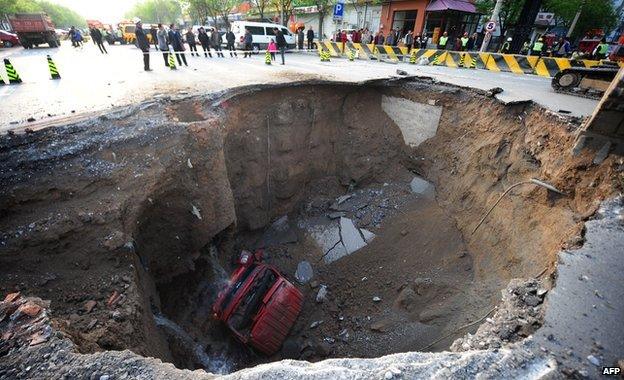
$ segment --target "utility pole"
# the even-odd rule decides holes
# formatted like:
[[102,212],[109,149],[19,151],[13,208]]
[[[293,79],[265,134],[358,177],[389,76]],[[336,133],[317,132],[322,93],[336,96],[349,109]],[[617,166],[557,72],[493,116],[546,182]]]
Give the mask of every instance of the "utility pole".
[[[498,22],[500,11],[502,7],[504,0],[497,0],[490,21],[494,21],[498,24]],[[485,36],[480,49],[481,52],[485,52],[487,49],[490,42],[492,36],[492,32],[486,32]],[[500,28],[500,25],[497,27]]]
[[580,18],[581,13],[583,8],[585,4],[585,0],[582,0],[579,9],[576,14],[566,35],[568,38],[571,36],[574,29],[575,28],[579,18]]

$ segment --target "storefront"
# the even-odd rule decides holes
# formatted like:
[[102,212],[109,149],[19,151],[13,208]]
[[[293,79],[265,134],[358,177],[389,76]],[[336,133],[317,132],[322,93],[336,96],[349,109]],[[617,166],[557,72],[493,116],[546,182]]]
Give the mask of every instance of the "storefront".
[[386,36],[390,30],[399,30],[402,37],[410,30],[417,34],[421,34],[425,20],[425,16],[428,0],[399,0],[395,1],[382,2],[380,28]]
[[442,33],[447,32],[452,41],[461,36],[465,31],[469,34],[476,32],[481,15],[477,11],[473,1],[469,0],[432,0],[426,9],[426,24],[425,29],[427,34],[432,38],[432,43],[437,43],[438,38]]

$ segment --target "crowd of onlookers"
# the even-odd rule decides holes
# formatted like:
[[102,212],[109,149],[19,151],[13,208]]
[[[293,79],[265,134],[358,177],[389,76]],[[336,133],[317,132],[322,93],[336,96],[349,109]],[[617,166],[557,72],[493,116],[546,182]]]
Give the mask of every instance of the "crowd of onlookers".
[[[332,41],[343,45],[348,42],[381,45],[406,47],[409,55],[411,49],[420,49],[433,48],[441,50],[466,51],[476,51],[480,49],[483,37],[476,32],[471,35],[465,33],[459,37],[451,38],[446,31],[438,37],[437,43],[433,44],[430,36],[409,31],[405,33],[398,29],[391,29],[389,33],[385,34],[381,30],[374,34],[365,28],[356,30],[337,30],[332,36]],[[573,48],[568,37],[562,37],[549,44],[543,37],[538,37],[533,43],[525,40],[518,54],[526,55],[580,59],[584,58],[603,59],[607,57],[608,45],[604,39],[598,45],[591,54],[579,52]],[[500,53],[511,53],[512,37],[504,38],[496,51]]]

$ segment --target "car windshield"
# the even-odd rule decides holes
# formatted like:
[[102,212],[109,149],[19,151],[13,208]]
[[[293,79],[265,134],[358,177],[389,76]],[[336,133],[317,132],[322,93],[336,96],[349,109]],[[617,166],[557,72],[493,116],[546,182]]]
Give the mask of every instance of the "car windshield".
[[260,308],[263,299],[267,292],[273,285],[276,282],[277,278],[274,272],[267,268],[254,279],[253,283],[248,290],[239,303],[236,309],[232,314],[228,321],[228,323],[232,329],[246,335],[250,331],[252,322],[257,313]]

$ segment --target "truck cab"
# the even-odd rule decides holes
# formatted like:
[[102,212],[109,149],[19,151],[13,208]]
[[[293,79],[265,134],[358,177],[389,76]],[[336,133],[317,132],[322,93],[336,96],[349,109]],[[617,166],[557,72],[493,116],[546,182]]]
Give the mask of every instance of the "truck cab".
[[296,320],[302,308],[303,298],[302,293],[273,267],[260,262],[263,253],[259,251],[254,254],[244,251],[239,259],[239,266],[233,273],[227,287],[219,293],[213,308],[215,318],[222,321],[239,341],[250,346],[267,355],[271,355],[278,351]]

